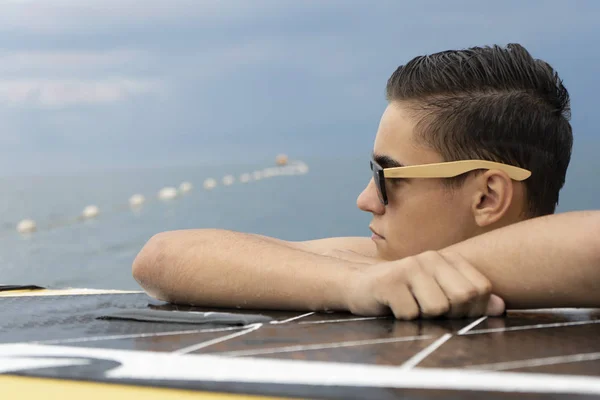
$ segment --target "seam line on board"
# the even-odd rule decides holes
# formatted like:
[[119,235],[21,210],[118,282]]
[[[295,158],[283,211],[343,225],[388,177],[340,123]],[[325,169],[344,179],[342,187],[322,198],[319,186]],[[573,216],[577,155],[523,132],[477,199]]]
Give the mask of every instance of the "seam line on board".
[[107,336],[85,337],[66,339],[57,339],[27,342],[27,343],[38,344],[52,344],[75,343],[79,343],[96,341],[111,340],[129,339],[153,337],[157,337],[175,335],[182,335],[202,333],[207,333],[237,330],[241,330],[245,328],[244,326],[236,326],[238,327],[215,328],[196,330],[190,330],[166,332],[135,334],[111,335]]
[[206,341],[190,346],[171,352],[174,354],[185,354],[223,342],[246,334],[254,331],[260,328],[264,324],[260,323],[255,324],[251,324],[243,331]]
[[458,331],[458,335],[463,335],[470,331],[472,328],[478,325],[486,319],[487,319],[487,316],[485,316],[478,319],[477,320]]
[[258,349],[254,350],[245,350],[225,352],[215,353],[210,353],[212,354],[226,356],[246,356],[272,354],[285,353],[303,351],[320,350],[338,348],[354,347],[359,346],[384,344],[408,341],[430,339],[432,335],[424,335],[422,336],[400,337],[396,338],[374,339],[361,340],[357,341],[340,342],[303,345],[279,347]]
[[588,361],[600,360],[600,352],[596,352],[594,353],[583,353],[564,356],[560,356],[540,358],[535,358],[516,361],[505,362],[484,364],[467,366],[466,369],[485,370],[503,370],[551,365]]
[[447,333],[412,357],[400,366],[400,369],[407,370],[413,368],[421,362],[427,357],[440,347],[446,342],[454,335]]
[[279,324],[283,324],[300,319],[315,314],[315,312],[310,312],[301,315],[284,320],[280,321],[271,321],[270,324],[278,325]]
[[536,329],[540,329],[562,327],[584,325],[595,324],[600,323],[600,320],[594,320],[592,321],[578,321],[558,323],[539,324],[533,325],[516,326],[512,327],[473,330],[464,334],[469,335],[489,333],[514,331]]
[[389,317],[385,316],[387,317],[366,317],[350,318],[346,319],[328,320],[311,321],[299,322],[299,324],[307,324],[305,325],[314,324],[319,324],[336,323],[351,322],[362,321],[380,319],[389,319]]

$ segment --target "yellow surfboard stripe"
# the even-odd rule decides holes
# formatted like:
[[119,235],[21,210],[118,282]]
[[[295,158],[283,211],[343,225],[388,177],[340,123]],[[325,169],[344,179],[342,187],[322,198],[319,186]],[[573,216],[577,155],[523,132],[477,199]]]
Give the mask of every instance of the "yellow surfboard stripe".
[[72,400],[128,400],[140,398],[146,400],[168,400],[205,399],[228,400],[251,399],[257,400],[284,399],[280,397],[267,397],[252,395],[209,392],[151,387],[83,381],[74,381],[57,379],[0,375],[0,386],[3,399],[49,399]]

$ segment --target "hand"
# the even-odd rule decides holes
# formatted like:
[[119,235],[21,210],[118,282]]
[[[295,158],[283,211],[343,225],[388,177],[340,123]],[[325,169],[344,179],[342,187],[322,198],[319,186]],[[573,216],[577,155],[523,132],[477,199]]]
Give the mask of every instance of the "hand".
[[395,261],[372,265],[353,271],[348,287],[346,300],[350,312],[361,315],[383,315],[392,312],[397,319],[410,320],[420,317],[429,318],[444,316],[453,318],[503,315],[505,308],[503,299],[491,294],[491,283],[471,264],[457,253],[429,251],[415,256]]

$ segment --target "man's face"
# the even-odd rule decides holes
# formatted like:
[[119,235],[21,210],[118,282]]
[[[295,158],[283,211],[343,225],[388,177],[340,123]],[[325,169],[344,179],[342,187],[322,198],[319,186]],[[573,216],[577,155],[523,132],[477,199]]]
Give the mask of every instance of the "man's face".
[[[374,233],[372,238],[376,245],[380,257],[388,260],[401,258],[429,250],[436,250],[464,240],[474,235],[476,229],[471,210],[472,198],[465,189],[447,189],[441,179],[386,179],[388,205],[384,206],[379,199],[374,181],[372,179],[356,201],[361,210],[372,213],[373,217],[370,227]],[[443,162],[442,157],[435,151],[418,144],[413,137],[414,122],[401,104],[393,102],[387,107],[381,119],[373,150],[375,158],[383,168]]]

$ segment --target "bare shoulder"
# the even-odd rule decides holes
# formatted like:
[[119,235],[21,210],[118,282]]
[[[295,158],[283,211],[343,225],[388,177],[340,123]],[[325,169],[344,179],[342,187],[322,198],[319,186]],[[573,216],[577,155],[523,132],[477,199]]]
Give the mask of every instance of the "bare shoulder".
[[374,263],[378,261],[377,248],[371,239],[366,237],[332,237],[327,238],[298,242],[293,242],[295,246],[303,250],[317,254],[339,258],[347,260],[368,263]]

